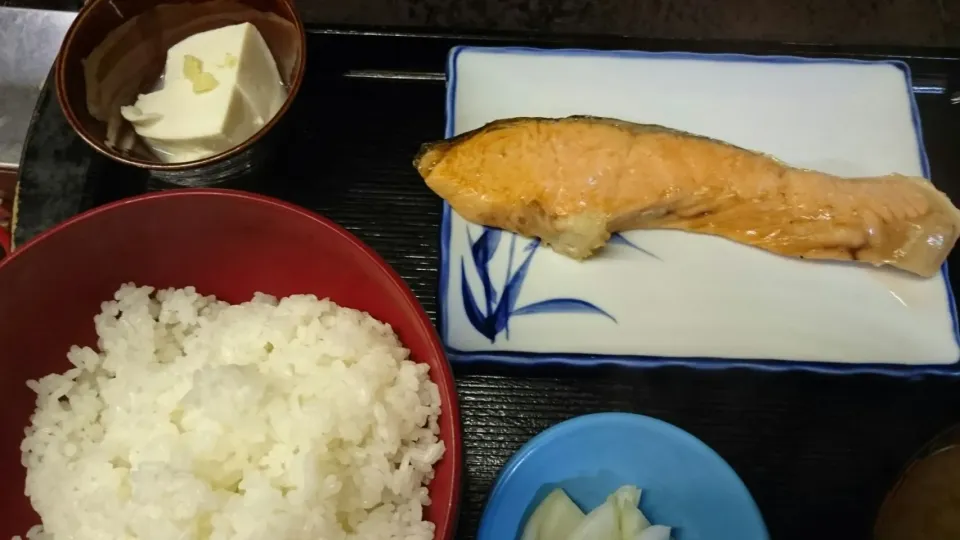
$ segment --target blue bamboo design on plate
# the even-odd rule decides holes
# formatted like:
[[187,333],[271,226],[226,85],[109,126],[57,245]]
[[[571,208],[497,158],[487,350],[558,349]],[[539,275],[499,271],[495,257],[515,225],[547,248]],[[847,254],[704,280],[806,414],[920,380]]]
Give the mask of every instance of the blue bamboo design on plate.
[[[539,239],[530,240],[522,251],[522,261],[514,270],[514,256],[518,235],[510,234],[506,274],[502,291],[497,291],[493,284],[489,264],[500,245],[503,234],[502,229],[486,228],[475,241],[467,227],[467,235],[474,267],[480,279],[482,294],[476,296],[466,277],[466,257],[461,257],[461,289],[464,307],[467,317],[472,326],[493,343],[501,332],[505,332],[505,338],[509,340],[509,323],[512,317],[540,314],[577,313],[596,314],[617,322],[614,317],[596,305],[581,299],[565,297],[548,299],[517,307],[517,300],[534,256],[540,243]],[[637,246],[619,234],[611,236],[611,243],[625,245],[655,258],[656,256]],[[477,296],[482,296],[482,302],[478,304]]]

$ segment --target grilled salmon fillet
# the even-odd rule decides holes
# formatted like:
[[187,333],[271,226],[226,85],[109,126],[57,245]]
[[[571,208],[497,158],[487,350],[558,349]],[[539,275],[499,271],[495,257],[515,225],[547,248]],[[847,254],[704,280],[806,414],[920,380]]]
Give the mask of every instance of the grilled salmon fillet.
[[603,246],[614,232],[636,229],[673,229],[719,236],[784,256],[861,262],[895,267],[926,277],[935,275],[956,242],[960,229],[960,211],[926,179],[899,175],[865,178],[844,178],[809,170],[792,168],[771,157],[716,140],[655,125],[641,125],[613,119],[575,116],[561,119],[519,118],[500,120],[448,140],[424,144],[414,163],[427,185],[467,221],[539,238],[559,253],[583,260]]

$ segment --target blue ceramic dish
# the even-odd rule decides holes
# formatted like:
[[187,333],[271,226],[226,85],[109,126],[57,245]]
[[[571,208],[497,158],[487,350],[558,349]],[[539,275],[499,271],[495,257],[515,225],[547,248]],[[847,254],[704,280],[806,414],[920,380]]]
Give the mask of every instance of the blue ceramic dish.
[[622,413],[603,413],[578,417],[552,427],[532,439],[511,458],[496,481],[481,520],[477,540],[516,540],[520,538],[524,524],[537,506],[553,488],[561,487],[586,513],[604,502],[607,496],[623,484],[633,484],[643,490],[640,508],[653,523],[674,527],[673,540],[770,540],[763,519],[750,493],[732,468],[715,452],[694,436],[670,424],[645,416]]

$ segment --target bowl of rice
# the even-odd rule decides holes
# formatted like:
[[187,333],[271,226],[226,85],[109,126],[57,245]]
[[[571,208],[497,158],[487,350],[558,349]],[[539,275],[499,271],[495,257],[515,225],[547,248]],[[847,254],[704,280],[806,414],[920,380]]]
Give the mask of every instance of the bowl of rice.
[[371,249],[334,223],[288,203],[243,192],[207,189],[160,192],[121,201],[82,214],[37,237],[0,263],[0,331],[2,406],[0,468],[11,481],[2,492],[4,538],[19,536],[36,540],[293,540],[451,540],[455,534],[461,479],[460,427],[454,382],[442,348],[426,313],[400,277]]

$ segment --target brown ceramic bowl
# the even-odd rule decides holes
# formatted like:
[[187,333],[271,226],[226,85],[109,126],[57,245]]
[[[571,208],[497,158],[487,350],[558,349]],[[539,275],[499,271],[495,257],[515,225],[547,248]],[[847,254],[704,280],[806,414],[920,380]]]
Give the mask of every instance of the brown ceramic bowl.
[[[55,65],[55,75],[58,100],[69,123],[84,140],[100,153],[124,164],[166,173],[211,170],[214,176],[223,175],[224,164],[242,158],[278,123],[290,107],[300,87],[305,67],[305,35],[303,26],[293,0],[167,0],[159,4],[154,0],[88,0],[67,32]],[[289,95],[280,111],[251,138],[230,150],[200,160],[178,163],[166,163],[157,158],[134,134],[131,126],[119,116],[119,107],[133,104],[139,94],[152,91],[162,73],[168,48],[192,34],[243,22],[254,24],[269,46]],[[108,131],[112,134],[108,143]]]
[[880,508],[874,527],[874,540],[955,540],[960,532],[960,423],[938,434],[915,454],[902,472],[897,482],[887,495]]

